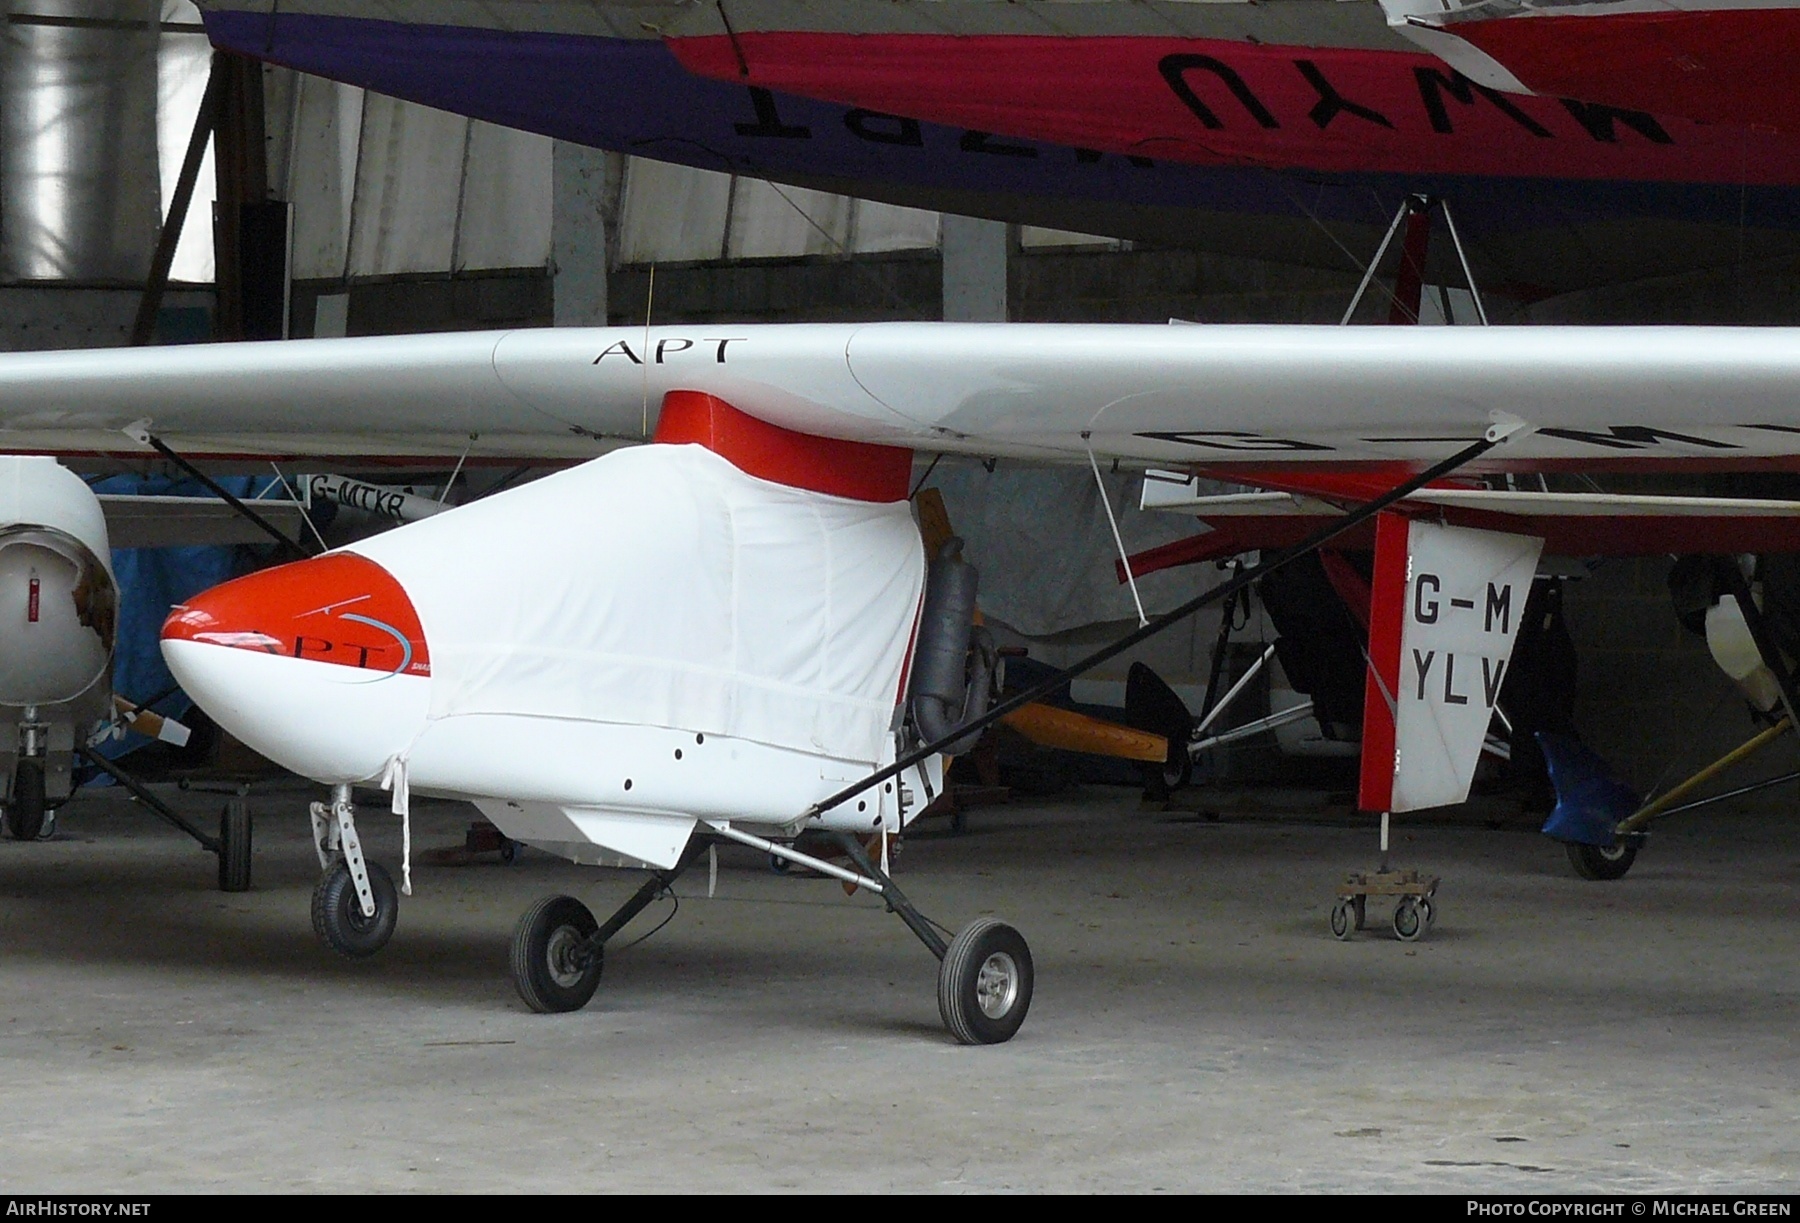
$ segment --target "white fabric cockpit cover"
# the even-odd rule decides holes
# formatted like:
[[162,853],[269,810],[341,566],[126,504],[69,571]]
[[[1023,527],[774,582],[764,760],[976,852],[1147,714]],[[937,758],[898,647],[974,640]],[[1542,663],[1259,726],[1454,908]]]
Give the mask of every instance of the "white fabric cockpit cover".
[[396,577],[415,603],[431,659],[431,718],[500,714],[655,726],[722,735],[843,759],[873,762],[883,757],[922,591],[924,566],[919,536],[906,502],[875,504],[809,492],[751,477],[699,445],[650,445],[618,451],[557,475],[352,546]]

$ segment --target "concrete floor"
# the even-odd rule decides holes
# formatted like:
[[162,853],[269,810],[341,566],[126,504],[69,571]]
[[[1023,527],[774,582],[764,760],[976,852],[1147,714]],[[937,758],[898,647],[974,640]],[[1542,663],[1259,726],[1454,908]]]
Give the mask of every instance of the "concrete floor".
[[[1800,824],[1729,815],[1669,828],[1621,884],[1579,882],[1557,848],[1526,831],[1417,821],[1400,835],[1400,857],[1444,875],[1438,925],[1427,942],[1403,946],[1379,928],[1346,945],[1329,937],[1325,917],[1341,870],[1370,864],[1373,834],[1340,821],[1184,822],[1143,814],[1125,791],[1092,790],[1079,802],[979,810],[966,836],[916,835],[899,862],[901,881],[927,911],[953,926],[990,911],[1016,923],[1033,945],[1040,984],[1029,1020],[1009,1046],[968,1049],[951,1044],[936,1016],[933,961],[894,918],[829,882],[776,877],[749,853],[724,855],[716,900],[694,876],[675,920],[648,942],[610,958],[599,997],[585,1012],[552,1018],[526,1012],[505,977],[514,918],[537,895],[570,890],[603,912],[635,879],[528,856],[515,866],[419,867],[392,946],[371,963],[338,961],[314,943],[306,907],[314,876],[299,792],[260,803],[254,892],[217,894],[211,858],[119,798],[78,799],[53,843],[0,846],[0,1192],[677,1190],[934,1191],[1792,1191],[1800,1178]],[[420,846],[458,842],[467,809],[441,804],[414,821]],[[364,822],[378,857],[398,862],[392,820]]]

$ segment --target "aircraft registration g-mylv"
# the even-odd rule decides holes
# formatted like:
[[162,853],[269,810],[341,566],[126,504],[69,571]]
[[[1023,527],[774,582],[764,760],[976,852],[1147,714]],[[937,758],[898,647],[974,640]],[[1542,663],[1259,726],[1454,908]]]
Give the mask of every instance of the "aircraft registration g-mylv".
[[[953,554],[927,558],[906,500],[914,453],[940,452],[1086,464],[1097,459],[1222,474],[1328,503],[1330,532],[1365,528],[1380,512],[1364,804],[1401,811],[1464,797],[1542,539],[1601,542],[1594,551],[1665,551],[1702,533],[1713,551],[1800,550],[1800,503],[1515,492],[1444,484],[1449,477],[1575,468],[1753,470],[1800,466],[1800,337],[1790,330],[1694,328],[1397,328],[903,324],[703,326],[281,342],[0,357],[0,436],[7,450],[72,457],[124,451],[150,437],[189,459],[556,460],[568,469],[342,549],[234,581],[177,606],[164,626],[164,655],[187,691],[223,727],[278,763],[333,789],[312,811],[324,868],[314,918],[340,951],[372,953],[395,928],[394,886],[361,852],[351,787],[380,785],[403,817],[414,792],[471,800],[509,837],[581,862],[644,865],[654,875],[606,924],[566,896],[534,906],[515,933],[512,976],[528,1004],[546,1012],[581,1007],[598,987],[605,941],[711,844],[726,839],[809,865],[878,894],[940,958],[939,1005],[948,1028],[965,1043],[1006,1041],[1023,1021],[1034,983],[1028,944],[1010,925],[981,919],[946,941],[857,839],[902,829],[942,787],[941,757],[1028,694],[988,708],[986,663],[971,641],[975,583]],[[853,866],[817,860],[791,847],[802,832],[841,834]]]

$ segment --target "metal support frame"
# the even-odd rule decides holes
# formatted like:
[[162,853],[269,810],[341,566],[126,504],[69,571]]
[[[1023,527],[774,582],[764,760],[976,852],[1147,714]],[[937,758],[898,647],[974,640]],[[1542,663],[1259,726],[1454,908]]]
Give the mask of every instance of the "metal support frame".
[[1204,608],[1235,595],[1248,586],[1314,552],[1422,488],[1466,466],[1528,426],[1525,422],[1507,416],[1489,427],[1482,438],[1323,527],[1305,539],[1254,566],[1244,567],[1230,580],[1191,599],[1136,630],[994,706],[953,733],[923,745],[886,766],[824,798],[796,816],[795,824],[806,822],[929,759],[964,736],[974,734],[1029,703],[1042,699],[1072,679],[1183,622]]
[[193,839],[209,852],[217,855],[223,852],[220,841],[196,827],[158,798],[132,773],[102,756],[86,745],[78,745],[75,750],[87,762],[111,776],[160,817]]
[[655,871],[599,928],[572,951],[571,959],[584,967],[603,947],[641,912],[669,889],[699,858],[712,844],[710,837],[694,836],[674,867]]
[[[1222,610],[1220,626],[1210,657],[1209,677],[1198,716],[1204,719],[1210,712],[1223,678],[1226,654],[1233,628],[1233,624],[1240,598],[1248,602],[1248,592],[1235,592],[1226,601]],[[1234,560],[1233,569],[1241,567]]]
[[720,837],[766,853],[772,856],[849,884],[864,888],[879,896],[886,893],[887,887],[872,875],[865,876],[797,850],[792,845],[761,838],[724,824],[720,825],[709,825],[710,830]]
[[308,559],[311,555],[304,547],[284,534],[240,499],[231,493],[143,426],[135,426],[125,432],[135,440],[150,447],[200,483],[237,513],[256,526],[296,559]]
[[1682,814],[1779,785],[1800,780],[1800,771],[1793,771],[1743,785],[1730,790],[1676,806],[1666,808],[1657,813],[1656,818],[1664,818],[1678,814]]
[[1349,305],[1340,321],[1340,326],[1349,324],[1377,273],[1382,260],[1405,219],[1411,214],[1427,213],[1435,208],[1443,214],[1447,230],[1473,302],[1479,323],[1484,326],[1489,325],[1489,318],[1481,294],[1474,278],[1466,250],[1455,224],[1448,202],[1440,197],[1409,195],[1400,205],[1372,260],[1366,269]]
[[761,838],[726,825],[710,825],[716,836],[768,853],[772,856],[865,889],[882,898],[888,911],[898,916],[940,962],[947,953],[948,944],[939,931],[916,908],[897,887],[890,876],[871,861],[861,843],[850,832],[837,833],[837,840],[860,871],[853,871],[797,850],[793,846]]
[[156,321],[167,286],[174,256],[179,245],[206,150],[216,127],[224,86],[221,53],[214,52],[206,86],[152,261],[152,265],[133,325],[131,340],[133,346],[147,345],[154,339]]
[[1785,715],[1758,734],[1662,794],[1644,803],[1639,809],[1613,827],[1614,838],[1642,840],[1651,821],[1680,812],[1685,812],[1795,779],[1800,779],[1800,771],[1742,786],[1725,793],[1678,805],[1680,800],[1711,779],[1762,750],[1800,724],[1795,712],[1800,706],[1800,690],[1796,689],[1795,676],[1785,663],[1736,558],[1719,558],[1715,572],[1727,595],[1736,601],[1760,657],[1776,679]]
[[[1639,834],[1652,820],[1676,810],[1688,810],[1718,799],[1703,799],[1677,808],[1672,805],[1719,774],[1757,753],[1787,732],[1794,723],[1785,717],[1655,799],[1644,804],[1639,810],[1620,822],[1614,829],[1614,837],[1628,837]],[[1758,787],[1750,786],[1736,793],[1747,792]]]
[[1243,740],[1265,731],[1272,730],[1314,716],[1314,703],[1310,701],[1270,714],[1216,735],[1190,743],[1188,749],[1189,755],[1196,758],[1208,750]]
[[1197,737],[1204,733],[1214,720],[1224,712],[1242,694],[1275,654],[1277,648],[1272,642],[1217,703],[1211,707],[1193,729],[1192,736]]
[[858,866],[883,885],[881,892],[887,910],[899,917],[940,962],[947,956],[948,943],[924,915],[920,913],[894,884],[890,876],[875,866],[869,859],[862,845],[850,833],[838,833],[839,842]]
[[356,890],[361,911],[365,917],[373,917],[377,910],[367,866],[354,820],[355,810],[352,787],[346,783],[332,786],[331,800],[329,804],[313,802],[309,809],[317,849],[322,867],[329,870],[333,851],[340,853]]

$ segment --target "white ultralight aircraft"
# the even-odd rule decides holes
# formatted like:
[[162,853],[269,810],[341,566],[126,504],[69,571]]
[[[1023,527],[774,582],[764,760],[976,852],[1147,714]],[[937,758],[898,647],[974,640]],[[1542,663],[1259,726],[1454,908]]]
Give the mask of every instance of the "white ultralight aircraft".
[[[436,463],[452,457],[591,462],[343,549],[226,584],[176,607],[163,630],[168,664],[218,724],[284,766],[333,788],[312,810],[324,875],[314,899],[314,923],[339,950],[362,955],[382,946],[395,924],[394,884],[361,851],[351,787],[379,784],[403,817],[413,792],[470,799],[508,836],[581,862],[642,865],[654,875],[607,923],[564,896],[527,912],[513,939],[513,980],[529,1006],[547,1012],[580,1008],[598,987],[605,941],[717,840],[738,841],[878,893],[940,959],[939,1005],[948,1028],[966,1044],[1008,1040],[1023,1022],[1034,984],[1029,947],[1010,925],[982,919],[948,940],[904,898],[859,838],[903,828],[941,787],[941,754],[1035,691],[988,709],[986,655],[970,624],[975,583],[953,555],[925,558],[905,500],[915,450],[1238,473],[1245,484],[1313,491],[1335,514],[1299,550],[1389,514],[1377,572],[1365,800],[1409,810],[1465,797],[1517,620],[1541,537],[1568,520],[1638,551],[1700,532],[1725,552],[1800,548],[1800,503],[1496,492],[1469,509],[1435,492],[1448,477],[1569,467],[1757,469],[1800,462],[1800,337],[1779,328],[1391,328],[873,324],[566,330],[275,343],[0,357],[0,420],[8,450],[79,458],[152,440],[194,461],[313,457]],[[841,834],[852,868],[802,855],[790,842],[809,829]],[[1102,652],[1108,658],[1227,591],[1220,586]],[[1298,553],[1290,548],[1236,580],[1250,581]],[[1458,530],[1398,529],[1423,517]]]

